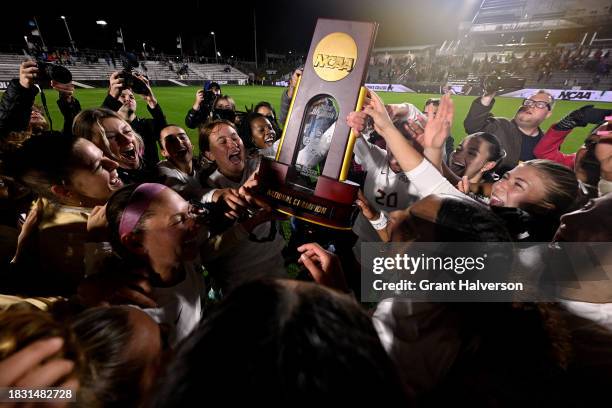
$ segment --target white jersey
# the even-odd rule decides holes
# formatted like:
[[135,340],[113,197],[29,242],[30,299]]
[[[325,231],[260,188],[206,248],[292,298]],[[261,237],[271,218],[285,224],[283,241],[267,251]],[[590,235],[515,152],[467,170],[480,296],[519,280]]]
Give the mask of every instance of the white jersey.
[[186,274],[185,279],[176,285],[171,287],[164,288],[158,287],[153,288],[153,298],[159,306],[155,308],[147,308],[141,309],[158,323],[167,325],[170,329],[169,340],[173,347],[177,345],[189,335],[201,320],[203,310],[202,307],[202,302],[206,292],[201,268],[198,261],[184,263],[184,266]]
[[[218,258],[206,264],[208,269],[217,272],[216,280],[223,290],[228,291],[248,279],[264,277],[287,277],[281,252],[285,245],[285,241],[278,230],[272,241],[258,242],[252,241],[247,238],[240,242],[230,254]],[[237,183],[227,178],[217,170],[211,174],[208,180],[209,186],[215,188],[239,188],[258,167],[260,157],[258,156],[247,160],[245,170],[241,182]],[[255,227],[252,232],[258,238],[265,238],[271,229],[271,222],[269,221]]]
[[199,174],[197,171],[193,170],[191,174],[185,173],[179,169],[170,161],[166,159],[161,161],[157,164],[158,175],[160,176],[161,182],[175,191],[187,200],[194,199],[199,200],[211,189],[205,186],[202,186],[199,180]]
[[[395,173],[389,167],[386,151],[360,137],[357,140],[354,148],[355,160],[367,173],[363,189],[364,195],[372,207],[379,211],[390,212],[407,208],[419,199],[418,192],[403,172]],[[355,255],[360,259],[360,242],[379,242],[380,238],[368,220],[360,212],[353,227],[353,231],[359,238],[354,248]]]

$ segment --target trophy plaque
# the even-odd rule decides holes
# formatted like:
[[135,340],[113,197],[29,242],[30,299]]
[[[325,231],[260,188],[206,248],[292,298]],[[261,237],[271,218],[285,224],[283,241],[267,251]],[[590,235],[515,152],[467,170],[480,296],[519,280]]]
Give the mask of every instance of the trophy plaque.
[[350,229],[357,211],[355,204],[359,185],[346,180],[351,162],[355,137],[345,120],[349,112],[361,110],[367,90],[363,86],[367,73],[371,49],[374,43],[378,25],[374,23],[323,19],[319,18],[302,75],[295,90],[282,136],[275,159],[262,158],[259,170],[260,190],[261,198],[279,211],[313,223],[336,229]]

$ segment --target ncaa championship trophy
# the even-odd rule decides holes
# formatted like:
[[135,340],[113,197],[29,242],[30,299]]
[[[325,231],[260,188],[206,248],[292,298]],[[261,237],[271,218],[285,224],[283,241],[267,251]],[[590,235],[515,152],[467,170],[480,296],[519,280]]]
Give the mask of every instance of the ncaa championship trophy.
[[275,160],[263,158],[259,169],[260,197],[279,211],[322,226],[338,229],[350,229],[357,211],[354,202],[360,185],[346,181],[351,163],[355,137],[345,120],[350,111],[361,110],[367,90],[363,86],[367,72],[371,49],[374,43],[378,25],[374,23],[319,19],[315,31],[306,62],[291,103],[287,119]]

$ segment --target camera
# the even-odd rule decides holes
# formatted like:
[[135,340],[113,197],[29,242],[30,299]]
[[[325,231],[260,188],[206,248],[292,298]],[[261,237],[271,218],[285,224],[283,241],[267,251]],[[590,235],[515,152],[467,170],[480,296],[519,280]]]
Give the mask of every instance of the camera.
[[500,91],[504,89],[504,83],[506,78],[499,74],[493,74],[483,78],[483,87],[487,92]]
[[517,77],[510,73],[504,71],[502,72],[494,72],[493,74],[486,76],[482,78],[482,87],[486,93],[498,92],[498,93],[503,91],[507,92],[512,90],[524,88],[526,78]]
[[41,60],[37,60],[38,76],[38,83],[47,83],[52,81],[64,84],[70,84],[72,80],[72,75],[70,71],[64,67],[59,65],[48,63]]
[[139,64],[135,55],[129,53],[121,57],[122,62],[124,69],[120,73],[118,77],[124,79],[124,87],[131,89],[134,93],[142,95],[149,95],[149,89],[146,84],[132,73],[133,69],[138,67]]
[[214,103],[216,98],[216,94],[211,90],[205,90],[204,94],[203,105],[210,112],[213,108]]
[[[209,81],[205,81],[203,88],[204,92],[204,96],[203,105],[208,111],[212,111],[215,100],[218,94],[220,94],[221,89],[220,85],[216,82]],[[216,89],[219,92],[215,92]]]

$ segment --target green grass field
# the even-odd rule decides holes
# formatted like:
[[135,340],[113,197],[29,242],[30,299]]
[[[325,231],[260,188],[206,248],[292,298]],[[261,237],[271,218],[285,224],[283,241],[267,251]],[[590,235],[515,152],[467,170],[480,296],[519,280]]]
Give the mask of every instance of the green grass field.
[[[156,96],[166,115],[168,122],[183,126],[186,113],[193,103],[197,87],[159,87],[154,89]],[[246,106],[250,107],[260,101],[268,101],[278,110],[280,106],[280,99],[283,89],[279,87],[255,86],[231,86],[227,85],[223,87],[223,92],[233,97],[236,102],[238,110],[244,111]],[[456,110],[452,133],[456,143],[460,142],[465,136],[463,121],[474,97],[454,96]],[[381,96],[386,103],[410,102],[421,108],[427,98],[439,96],[430,94],[400,93],[380,92]],[[83,109],[100,106],[106,94],[106,89],[79,89],[74,93],[80,102]],[[552,116],[542,126],[544,130],[571,111],[587,104],[586,102],[558,101],[555,106]],[[514,98],[497,98],[493,113],[497,116],[512,117],[520,105],[520,99]],[[563,152],[573,152],[581,145],[590,127],[576,129],[563,146]],[[55,102],[56,97],[55,90],[47,91],[48,106],[52,117],[55,129],[62,129],[63,119]],[[138,95],[138,116],[147,117],[146,104]],[[186,128],[197,151],[197,132]],[[612,103],[593,103],[598,107],[612,109]],[[41,103],[38,96],[36,102]]]

